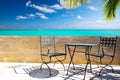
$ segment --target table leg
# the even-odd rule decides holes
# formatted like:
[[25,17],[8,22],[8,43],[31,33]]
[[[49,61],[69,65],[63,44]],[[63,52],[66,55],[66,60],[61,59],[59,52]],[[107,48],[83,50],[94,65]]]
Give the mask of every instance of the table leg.
[[88,47],[88,54],[87,63],[85,68],[85,72],[84,79],[82,80],[85,80],[87,68],[88,64],[90,64],[90,72],[92,72],[92,70],[90,58],[89,53],[91,52],[91,48],[93,47]]
[[89,63],[89,62],[88,60],[85,68],[85,70],[84,79],[82,80],[85,80],[86,74],[87,67]]
[[67,70],[67,74],[65,75],[68,75],[68,73],[71,63],[73,64],[73,69],[75,69],[73,59],[76,48],[76,47],[75,45],[72,55],[69,47],[68,45],[68,51],[70,56],[70,60],[69,65]]
[[[90,66],[90,72],[92,73],[91,61],[90,56],[88,53],[88,57]],[[93,47],[89,47],[89,53],[92,53],[91,52],[91,48]]]

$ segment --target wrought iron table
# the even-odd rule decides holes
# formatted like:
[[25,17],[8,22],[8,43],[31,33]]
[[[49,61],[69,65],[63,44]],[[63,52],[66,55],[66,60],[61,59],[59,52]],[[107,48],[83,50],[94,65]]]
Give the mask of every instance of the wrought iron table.
[[[85,73],[84,78],[85,80],[86,72],[88,64],[91,64],[90,59],[89,52],[90,54],[91,50],[92,47],[97,45],[98,44],[88,43],[66,43],[65,46],[67,50],[68,48],[68,52],[70,56],[70,60],[69,65],[67,70],[67,74],[68,76],[68,72],[71,64],[73,64],[73,68],[75,69],[73,59],[74,55],[76,51],[76,47],[85,47],[86,50],[85,54],[87,54],[87,58],[85,59],[87,59],[87,63],[85,69]],[[73,47],[73,52],[71,53],[70,45],[71,46]],[[92,70],[90,65],[90,67],[91,72]]]

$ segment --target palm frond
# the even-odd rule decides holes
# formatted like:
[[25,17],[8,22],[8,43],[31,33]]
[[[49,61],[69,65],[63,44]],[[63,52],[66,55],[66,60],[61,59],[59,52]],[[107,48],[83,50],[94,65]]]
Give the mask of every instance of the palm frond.
[[105,2],[104,11],[104,15],[106,20],[108,21],[116,18],[116,11],[118,8],[119,6],[120,8],[120,0],[102,0]]
[[80,5],[91,1],[92,0],[60,0],[61,5],[65,8],[67,9],[71,9],[79,7]]
[[91,2],[91,0],[79,0],[81,4]]

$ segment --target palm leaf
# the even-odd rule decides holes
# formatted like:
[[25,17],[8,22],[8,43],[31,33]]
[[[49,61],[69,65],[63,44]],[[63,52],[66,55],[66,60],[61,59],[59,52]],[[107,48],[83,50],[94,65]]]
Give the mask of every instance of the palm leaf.
[[85,3],[92,1],[90,0],[60,0],[61,5],[65,8],[67,9],[71,9],[76,8],[82,4]]
[[91,2],[91,0],[79,0],[81,4]]
[[120,8],[120,0],[103,0],[105,4],[104,9],[105,20],[106,19],[108,21],[116,18],[116,11],[118,8],[119,6]]

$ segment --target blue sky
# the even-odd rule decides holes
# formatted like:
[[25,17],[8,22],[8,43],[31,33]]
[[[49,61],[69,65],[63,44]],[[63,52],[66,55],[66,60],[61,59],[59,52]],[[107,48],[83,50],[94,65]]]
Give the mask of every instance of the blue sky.
[[0,29],[120,29],[120,23],[119,25],[120,19],[120,13],[119,9],[117,12],[117,16],[116,19],[110,22],[106,22],[104,19],[103,13],[102,8],[103,10],[103,6],[101,3],[102,0],[92,0],[92,2],[84,4],[83,5],[78,7],[79,8],[71,9],[66,9],[60,4],[59,0],[0,0]]

